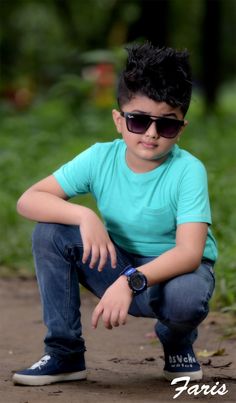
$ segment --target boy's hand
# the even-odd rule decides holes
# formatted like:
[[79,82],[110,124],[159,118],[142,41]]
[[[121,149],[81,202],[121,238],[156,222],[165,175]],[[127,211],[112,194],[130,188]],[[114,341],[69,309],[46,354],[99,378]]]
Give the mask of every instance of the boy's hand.
[[95,265],[99,260],[98,271],[102,271],[105,264],[109,254],[111,261],[111,265],[114,269],[117,263],[116,254],[115,248],[112,242],[104,225],[97,215],[90,209],[86,209],[83,213],[80,224],[80,230],[83,243],[83,255],[82,260],[85,264],[91,252],[91,260],[89,266],[90,268],[94,268]]
[[124,325],[126,323],[128,311],[132,300],[132,292],[128,285],[127,279],[125,276],[121,276],[107,289],[100,301],[94,310],[92,316],[92,325],[95,329],[101,316],[104,324],[107,329],[111,329],[120,325]]

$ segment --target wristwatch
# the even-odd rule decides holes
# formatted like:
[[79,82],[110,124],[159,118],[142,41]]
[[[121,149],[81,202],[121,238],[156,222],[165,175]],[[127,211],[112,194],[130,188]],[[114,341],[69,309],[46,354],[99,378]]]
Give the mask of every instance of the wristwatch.
[[133,266],[128,266],[119,274],[127,276],[128,284],[134,295],[137,295],[141,293],[147,289],[147,280],[146,276],[135,268],[131,267]]

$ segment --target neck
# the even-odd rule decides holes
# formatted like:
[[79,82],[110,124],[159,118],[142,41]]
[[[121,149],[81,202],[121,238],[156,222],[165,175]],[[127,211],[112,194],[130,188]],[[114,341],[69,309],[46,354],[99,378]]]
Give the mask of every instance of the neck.
[[137,159],[133,155],[126,150],[126,162],[129,168],[133,171],[137,173],[145,173],[153,170],[160,166],[168,157],[169,153],[165,155],[161,156],[154,160],[148,160],[142,159],[144,160],[139,159],[137,162]]

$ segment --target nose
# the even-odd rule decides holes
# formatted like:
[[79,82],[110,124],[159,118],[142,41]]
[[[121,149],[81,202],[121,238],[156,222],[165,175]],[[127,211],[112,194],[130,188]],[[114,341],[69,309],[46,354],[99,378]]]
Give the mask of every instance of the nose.
[[156,127],[155,121],[152,121],[151,125],[149,127],[145,133],[145,136],[152,138],[156,138],[156,139],[160,137],[159,133],[157,132]]

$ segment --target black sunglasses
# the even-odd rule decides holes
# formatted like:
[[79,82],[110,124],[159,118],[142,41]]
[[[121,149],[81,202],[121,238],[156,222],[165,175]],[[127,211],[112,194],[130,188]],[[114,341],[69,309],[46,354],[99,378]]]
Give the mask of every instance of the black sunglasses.
[[140,134],[144,134],[148,129],[153,122],[155,122],[156,130],[158,134],[162,137],[168,138],[172,138],[176,137],[179,132],[181,128],[185,124],[184,120],[180,120],[172,118],[159,116],[152,116],[144,114],[138,113],[132,113],[120,111],[120,115],[126,119],[127,130],[133,133]]

